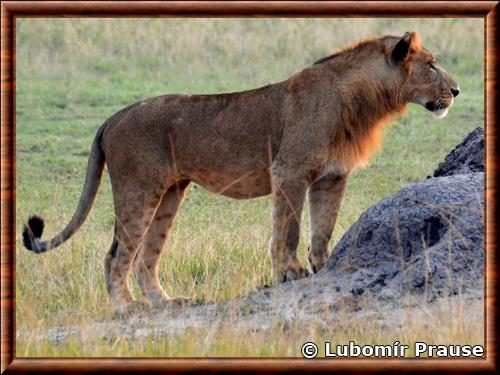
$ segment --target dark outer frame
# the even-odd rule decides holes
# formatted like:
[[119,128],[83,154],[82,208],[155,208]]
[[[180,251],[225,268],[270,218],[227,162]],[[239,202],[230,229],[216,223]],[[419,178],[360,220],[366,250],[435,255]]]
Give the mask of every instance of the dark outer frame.
[[[498,1],[427,1],[423,2],[401,1],[234,1],[189,2],[177,1],[170,2],[148,1],[143,2],[117,1],[108,2],[52,1],[43,2],[25,1],[6,1],[1,4],[1,287],[1,372],[20,373],[34,372],[41,373],[64,372],[80,373],[97,372],[129,372],[142,373],[230,371],[259,372],[297,372],[301,371],[322,372],[400,372],[405,371],[462,373],[467,372],[498,373],[498,351],[496,339],[498,306],[497,294],[498,278],[498,257],[496,253],[496,228],[498,154],[495,146],[497,141],[498,75]],[[15,358],[15,349],[15,138],[15,23],[17,17],[475,17],[484,19],[485,61],[484,91],[485,95],[486,168],[485,189],[485,247],[486,251],[485,304],[485,333],[486,357],[482,359],[345,359],[339,360],[321,359],[309,360],[298,358],[57,358]]]

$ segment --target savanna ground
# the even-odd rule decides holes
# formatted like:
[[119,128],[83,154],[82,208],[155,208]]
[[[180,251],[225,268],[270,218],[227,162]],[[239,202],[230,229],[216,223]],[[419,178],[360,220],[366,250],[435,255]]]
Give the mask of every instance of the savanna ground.
[[[300,356],[300,342],[334,336],[339,343],[354,339],[359,344],[401,341],[408,344],[418,340],[443,343],[483,343],[482,314],[470,315],[482,306],[463,306],[464,313],[451,317],[444,311],[429,325],[428,318],[408,319],[404,327],[385,327],[384,331],[367,321],[353,321],[321,332],[309,327],[277,327],[270,332],[239,333],[231,331],[189,330],[180,335],[158,339],[131,340],[119,337],[113,340],[70,341],[59,345],[36,338],[38,333],[58,325],[82,325],[109,317],[113,311],[104,284],[103,259],[111,243],[114,221],[112,199],[109,178],[105,176],[91,215],[77,234],[57,250],[38,256],[24,250],[20,241],[23,222],[32,214],[41,214],[46,220],[45,239],[59,232],[70,219],[80,196],[90,146],[96,130],[110,114],[138,100],[166,93],[218,93],[244,90],[283,80],[322,57],[353,41],[374,35],[401,35],[406,31],[419,31],[425,47],[436,53],[440,62],[460,84],[461,93],[446,119],[436,120],[422,108],[410,105],[407,116],[397,121],[386,134],[383,150],[373,158],[370,167],[353,173],[331,243],[331,248],[366,208],[380,199],[430,174],[449,151],[473,129],[483,125],[483,19],[139,19],[19,19],[17,23],[16,54],[16,229],[16,329],[30,334],[17,337],[16,356],[284,356]],[[160,278],[170,296],[182,295],[201,301],[219,301],[243,295],[271,281],[271,265],[267,250],[270,237],[271,206],[270,197],[246,201],[237,201],[211,194],[192,185],[177,220],[161,263]],[[299,250],[300,261],[307,265],[308,219],[306,206]],[[132,282],[133,291],[139,296],[137,286]]]

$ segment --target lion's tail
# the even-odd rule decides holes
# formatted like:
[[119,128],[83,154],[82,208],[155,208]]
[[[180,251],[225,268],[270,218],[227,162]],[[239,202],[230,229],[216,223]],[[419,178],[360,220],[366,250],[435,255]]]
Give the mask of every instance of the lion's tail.
[[69,239],[80,227],[88,216],[95,198],[97,194],[103,172],[105,161],[105,156],[101,148],[101,139],[104,125],[98,131],[92,145],[89,158],[84,187],[80,199],[78,206],[70,221],[64,229],[57,235],[49,241],[42,241],[41,238],[44,227],[44,222],[42,218],[38,216],[31,216],[28,221],[24,226],[23,235],[23,244],[27,249],[36,253],[42,253],[52,249],[60,245]]

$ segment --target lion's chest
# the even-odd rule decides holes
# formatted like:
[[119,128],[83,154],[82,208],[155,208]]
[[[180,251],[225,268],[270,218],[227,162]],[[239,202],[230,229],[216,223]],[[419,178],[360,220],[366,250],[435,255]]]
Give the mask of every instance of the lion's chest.
[[351,130],[346,132],[340,131],[333,138],[328,154],[328,159],[326,165],[329,170],[333,170],[340,175],[347,174],[358,166],[366,166],[369,162],[372,155],[380,149],[382,141],[381,134],[385,122],[379,121],[367,129],[362,132],[358,132]]

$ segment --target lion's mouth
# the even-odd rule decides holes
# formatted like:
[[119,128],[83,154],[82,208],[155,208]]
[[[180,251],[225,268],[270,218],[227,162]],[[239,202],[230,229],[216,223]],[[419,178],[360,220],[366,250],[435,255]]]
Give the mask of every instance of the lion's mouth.
[[433,115],[438,118],[442,118],[446,116],[448,112],[449,106],[450,108],[453,103],[453,99],[450,101],[445,101],[440,98],[438,100],[434,101],[430,101],[426,103],[425,104],[426,109],[432,112]]

